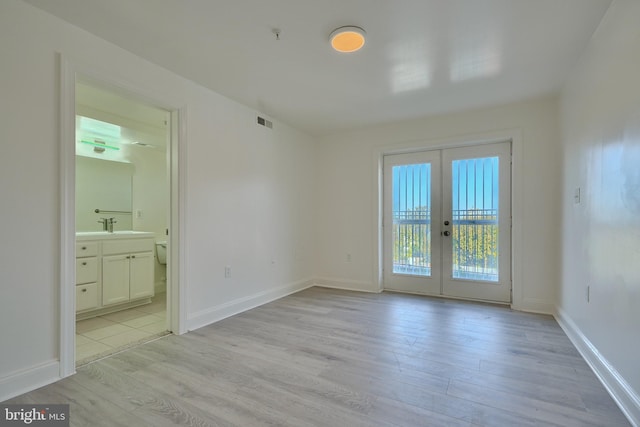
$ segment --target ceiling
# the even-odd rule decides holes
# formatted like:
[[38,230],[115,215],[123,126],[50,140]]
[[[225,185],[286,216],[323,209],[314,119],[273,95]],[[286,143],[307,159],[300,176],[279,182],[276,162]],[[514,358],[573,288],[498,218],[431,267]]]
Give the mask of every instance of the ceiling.
[[[510,102],[551,93],[560,89],[610,5],[610,0],[217,0],[24,0],[119,46],[271,117],[314,135],[319,135],[378,124]],[[341,54],[331,50],[327,39],[334,28],[344,25],[358,25],[367,31],[367,42],[362,50],[353,54]],[[278,41],[273,29],[281,30]]]

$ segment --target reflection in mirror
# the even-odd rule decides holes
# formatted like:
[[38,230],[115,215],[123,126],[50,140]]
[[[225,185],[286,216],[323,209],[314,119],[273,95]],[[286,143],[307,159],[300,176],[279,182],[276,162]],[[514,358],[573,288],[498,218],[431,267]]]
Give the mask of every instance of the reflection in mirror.
[[[76,156],[76,231],[99,231],[103,230],[102,218],[115,218],[114,230],[132,230],[132,187],[133,165],[129,163],[96,159],[88,157]],[[109,212],[95,213],[96,209]]]

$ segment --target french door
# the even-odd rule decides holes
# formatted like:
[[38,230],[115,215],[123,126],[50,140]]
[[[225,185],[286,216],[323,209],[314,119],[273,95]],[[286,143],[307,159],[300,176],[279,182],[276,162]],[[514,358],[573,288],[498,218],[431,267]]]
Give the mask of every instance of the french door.
[[511,302],[511,230],[510,193],[511,175],[510,142],[384,156],[384,250],[384,289],[501,302]]

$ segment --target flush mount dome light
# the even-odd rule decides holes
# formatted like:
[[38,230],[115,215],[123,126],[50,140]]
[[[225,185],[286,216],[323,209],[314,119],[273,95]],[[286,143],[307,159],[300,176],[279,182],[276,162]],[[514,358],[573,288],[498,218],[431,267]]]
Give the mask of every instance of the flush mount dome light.
[[365,32],[362,28],[355,26],[345,26],[338,28],[331,33],[330,38],[331,45],[336,51],[341,52],[348,53],[357,51],[363,47],[365,43]]

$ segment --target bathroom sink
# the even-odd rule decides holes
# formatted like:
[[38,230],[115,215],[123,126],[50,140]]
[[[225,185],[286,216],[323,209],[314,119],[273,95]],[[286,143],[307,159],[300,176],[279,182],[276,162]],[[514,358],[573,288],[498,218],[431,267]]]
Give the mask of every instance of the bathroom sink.
[[104,231],[76,232],[76,240],[110,239],[125,238],[153,237],[156,235],[151,232],[136,231],[130,230],[122,230],[120,231],[115,231],[111,233]]

